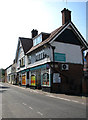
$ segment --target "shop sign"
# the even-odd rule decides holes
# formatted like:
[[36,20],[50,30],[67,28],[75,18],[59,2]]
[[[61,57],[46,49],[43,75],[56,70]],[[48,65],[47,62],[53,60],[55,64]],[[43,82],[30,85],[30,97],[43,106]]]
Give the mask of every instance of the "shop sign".
[[67,62],[66,61],[66,55],[62,53],[54,53],[55,61]]
[[30,68],[30,71],[43,68],[46,68],[46,63],[45,65],[37,66],[39,67]]
[[31,69],[27,69],[20,72],[22,73],[22,74],[29,71]]
[[61,78],[59,73],[53,73],[53,83],[61,83]]

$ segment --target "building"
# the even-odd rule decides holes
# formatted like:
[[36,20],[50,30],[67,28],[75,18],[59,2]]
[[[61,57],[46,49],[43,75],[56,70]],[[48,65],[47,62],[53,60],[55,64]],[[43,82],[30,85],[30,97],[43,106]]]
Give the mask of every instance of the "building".
[[87,49],[88,47],[86,42],[75,26],[71,21],[71,11],[64,9],[62,12],[62,26],[58,28],[52,32],[48,34],[49,33],[41,33],[33,38],[33,46],[27,53],[30,59],[28,60],[30,61],[28,66],[26,67],[30,69],[29,75],[30,73],[30,85],[37,88],[42,88],[42,90],[52,92],[72,93],[80,93],[82,89],[82,85],[83,69],[83,50]]
[[5,82],[11,83],[12,84],[16,84],[17,80],[16,79],[17,76],[16,71],[16,63],[14,59],[13,63],[14,64],[12,64],[8,67],[5,69]]
[[84,66],[84,78],[82,83],[83,87],[82,85],[83,89],[83,94],[88,96],[88,50],[85,51]]
[[38,35],[38,31],[33,29],[31,32],[32,33],[32,37],[31,39],[25,38],[19,38],[18,43],[16,54],[16,63],[17,63],[16,67],[17,77],[20,84],[25,86],[29,85],[31,89],[32,88],[42,89],[43,91],[54,92],[72,94],[82,94],[82,89],[83,69],[83,63],[84,65],[83,52],[84,50],[88,49],[88,45],[84,38],[83,38],[81,34],[71,20],[71,11],[65,8],[61,11],[62,15],[62,23],[61,27],[57,28],[57,29],[50,33],[46,33],[42,32],[39,34]]
[[5,82],[7,82],[7,67],[5,70]]
[[0,70],[0,82],[5,82],[5,71],[2,67]]
[[10,66],[5,69],[5,74],[7,78],[6,77],[6,82],[11,83],[12,83],[11,78],[12,70],[11,72],[12,63]]
[[86,69],[87,67],[86,71],[88,71],[88,51],[87,49],[85,58],[86,60]]
[[84,60],[84,69],[85,75],[88,70],[88,50],[85,51]]
[[12,66],[11,67],[11,83],[13,84],[17,84],[17,82],[16,75],[17,77],[16,70],[16,63],[14,59]]
[[32,39],[27,38],[19,37],[18,42],[16,53],[16,59],[15,57],[16,63],[16,70],[17,78],[16,76],[17,83],[22,85],[25,86],[23,85],[28,86],[29,82],[29,78],[27,81],[28,76],[27,71],[28,71],[27,66],[27,58],[28,60],[26,53],[31,47],[32,47],[33,43]]

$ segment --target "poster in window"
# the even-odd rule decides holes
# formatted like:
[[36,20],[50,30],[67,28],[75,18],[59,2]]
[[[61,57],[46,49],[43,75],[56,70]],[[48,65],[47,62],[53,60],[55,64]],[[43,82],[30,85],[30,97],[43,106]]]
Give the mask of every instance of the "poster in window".
[[61,78],[59,73],[53,73],[53,83],[61,83]]
[[23,75],[22,78],[22,85],[26,85],[26,75]]
[[49,74],[48,73],[44,73],[43,76],[43,85],[49,85]]
[[31,75],[31,85],[35,86],[36,85],[35,80],[36,76],[35,78],[35,75]]

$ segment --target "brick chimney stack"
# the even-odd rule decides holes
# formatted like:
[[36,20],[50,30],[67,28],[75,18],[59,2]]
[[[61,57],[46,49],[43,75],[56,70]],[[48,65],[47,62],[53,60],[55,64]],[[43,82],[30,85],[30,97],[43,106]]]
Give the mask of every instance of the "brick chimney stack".
[[34,31],[34,28],[31,32],[31,37],[33,38],[38,35],[38,31],[35,29]]
[[71,11],[65,8],[61,11],[62,15],[62,25],[66,24],[67,22],[71,22]]

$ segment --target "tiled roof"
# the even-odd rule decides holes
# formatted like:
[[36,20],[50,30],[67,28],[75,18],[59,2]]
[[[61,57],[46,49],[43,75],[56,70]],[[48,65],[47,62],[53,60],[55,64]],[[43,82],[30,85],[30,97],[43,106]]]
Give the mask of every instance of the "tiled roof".
[[78,33],[81,37],[82,39],[81,44],[82,42],[82,45],[86,48],[84,49],[88,49],[88,44],[82,36],[78,30],[72,22],[69,22],[65,24],[58,28],[52,32],[51,33],[49,37],[45,40],[35,46],[34,45],[31,49],[30,48],[28,52],[25,53],[27,54],[42,46],[46,44],[47,43],[48,43],[53,40],[54,37],[55,39],[55,35],[56,36],[68,25],[70,24],[68,23],[72,23],[69,25],[73,25],[74,28]]
[[67,24],[66,24],[64,25],[63,25],[52,32],[51,33],[49,37],[45,40],[37,45],[32,47],[26,54],[27,54],[40,47],[45,44],[49,42],[62,30]]
[[33,45],[33,40],[28,38],[19,37],[19,38],[21,41],[24,52],[25,53],[29,50],[30,50]]

